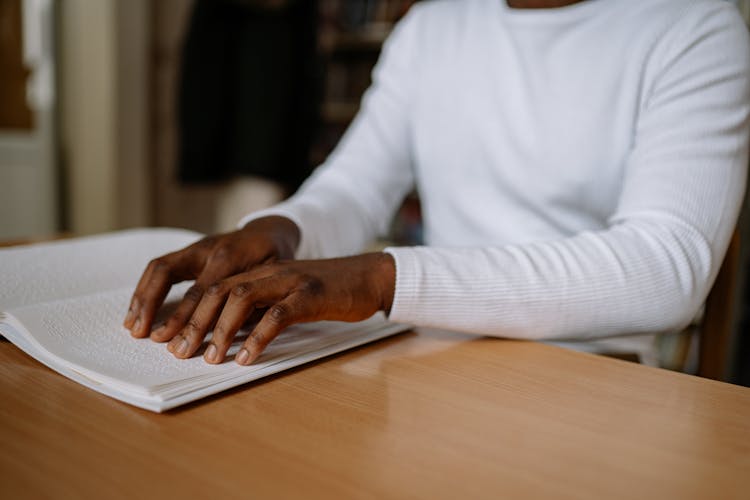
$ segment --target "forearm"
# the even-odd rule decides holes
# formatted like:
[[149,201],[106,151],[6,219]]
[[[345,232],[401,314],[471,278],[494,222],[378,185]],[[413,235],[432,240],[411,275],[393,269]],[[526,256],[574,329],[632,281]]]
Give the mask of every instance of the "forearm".
[[724,228],[712,243],[690,228],[638,221],[620,225],[606,231],[586,233],[560,240],[533,244],[496,247],[440,249],[422,248],[389,249],[396,259],[397,278],[396,290],[390,318],[396,321],[506,337],[533,339],[583,339],[628,333],[657,332],[677,329],[689,322],[705,298],[719,266],[729,232]]

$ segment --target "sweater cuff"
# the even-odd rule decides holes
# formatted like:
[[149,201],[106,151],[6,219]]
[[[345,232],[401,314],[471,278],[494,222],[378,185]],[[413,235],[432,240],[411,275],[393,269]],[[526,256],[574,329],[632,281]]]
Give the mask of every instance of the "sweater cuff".
[[395,261],[396,279],[394,295],[388,319],[395,322],[414,323],[416,317],[420,286],[423,281],[423,273],[415,250],[410,247],[386,247],[383,252],[391,255]]

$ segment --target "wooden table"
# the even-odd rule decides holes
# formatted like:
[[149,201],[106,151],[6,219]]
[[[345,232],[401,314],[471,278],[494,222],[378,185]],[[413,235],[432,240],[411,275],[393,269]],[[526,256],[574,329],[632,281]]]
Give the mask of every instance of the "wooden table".
[[597,498],[750,499],[750,389],[533,343],[482,338],[431,330],[417,330],[242,387],[167,414],[152,414],[98,394],[57,375],[6,342],[0,343],[0,498],[376,498]]

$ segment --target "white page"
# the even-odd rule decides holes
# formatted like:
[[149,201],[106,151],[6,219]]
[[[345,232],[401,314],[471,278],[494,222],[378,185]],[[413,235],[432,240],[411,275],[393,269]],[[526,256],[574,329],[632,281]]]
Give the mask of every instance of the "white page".
[[[208,364],[198,355],[186,360],[177,359],[167,351],[165,344],[156,343],[148,339],[135,339],[121,326],[123,309],[129,298],[130,291],[126,289],[13,309],[10,315],[28,332],[36,346],[60,359],[67,366],[93,379],[145,394],[157,392],[160,387],[168,388],[170,384],[203,386],[211,379],[221,380],[264,367],[301,353],[314,350],[342,340],[349,335],[354,335],[366,325],[335,322],[315,323],[291,327],[270,344],[264,353],[253,365],[246,367],[237,365],[232,359],[238,348],[238,341],[228,354],[230,359],[219,365]],[[172,297],[180,297],[186,284],[173,289]],[[384,320],[381,316],[373,322],[380,324]]]
[[[199,239],[202,235],[189,231],[173,229],[138,229],[77,239],[0,250],[0,312],[7,312],[16,307],[128,287],[133,290],[148,262],[153,258],[181,248]],[[121,311],[123,318],[126,310]]]
[[[96,391],[111,397],[148,410],[159,412],[182,405],[236,386],[274,374],[296,366],[407,330],[407,325],[386,322],[376,316],[365,322],[346,324],[349,329],[337,334],[338,339],[328,345],[322,345],[308,351],[296,353],[292,357],[276,361],[269,358],[261,367],[257,364],[227,373],[227,377],[210,382],[199,383],[195,381],[188,384],[181,383],[153,395],[133,392],[115,385],[104,384],[83,374],[79,370],[61,364],[57,358],[51,357],[26,341],[28,335],[21,335],[15,327],[7,323],[0,323],[0,328],[21,348],[36,359],[74,381]],[[313,328],[328,331],[327,339],[331,339],[331,330],[325,325],[336,326],[331,322],[321,322],[313,324],[296,325],[284,332],[277,340],[281,340],[290,330]],[[311,334],[310,338],[317,337]]]

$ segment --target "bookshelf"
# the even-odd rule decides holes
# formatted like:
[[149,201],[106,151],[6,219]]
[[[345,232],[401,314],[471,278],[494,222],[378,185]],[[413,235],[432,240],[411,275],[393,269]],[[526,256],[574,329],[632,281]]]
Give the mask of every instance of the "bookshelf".
[[396,21],[408,10],[414,0],[320,0],[319,8],[318,46],[323,79],[319,119],[319,130],[311,152],[311,161],[315,166],[325,160],[358,112],[360,99],[371,82],[370,75],[380,53],[381,48]]
[[[379,57],[381,48],[395,24],[409,9],[416,0],[321,0],[319,6],[318,45],[323,76],[322,93],[319,114],[319,126],[310,154],[311,165],[320,165],[336,145],[358,111],[362,96],[371,83],[372,70]],[[414,193],[408,196],[394,220],[390,234],[385,244],[418,244],[422,242],[422,223],[418,196]]]

